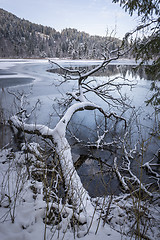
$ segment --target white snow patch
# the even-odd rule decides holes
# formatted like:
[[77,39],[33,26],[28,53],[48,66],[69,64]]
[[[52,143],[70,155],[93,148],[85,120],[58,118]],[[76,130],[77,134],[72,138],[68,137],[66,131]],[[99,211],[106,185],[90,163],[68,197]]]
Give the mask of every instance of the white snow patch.
[[[0,215],[0,239],[5,240],[34,240],[32,239],[44,240],[45,226],[43,219],[45,217],[46,207],[46,203],[43,199],[43,184],[40,182],[29,180],[27,178],[26,172],[26,168],[24,163],[25,159],[25,155],[21,152],[14,153],[11,149],[0,150]],[[78,235],[74,235],[72,230],[67,228],[68,223],[65,217],[62,222],[56,227],[46,225],[46,239],[62,239],[62,238],[71,240],[73,239],[77,239],[80,237],[85,240],[96,239],[101,239],[120,240],[120,234],[110,228],[111,227],[107,224],[103,227],[101,222],[98,233],[95,236],[95,231],[97,227],[97,220],[93,221],[89,234],[85,235],[84,226],[81,226],[78,231]],[[17,185],[17,174],[20,170],[25,175],[20,175],[19,181],[19,185]],[[31,188],[33,185],[36,190],[36,198],[34,198],[34,194]],[[3,205],[5,198],[10,200],[7,205]],[[17,198],[15,203],[15,196],[16,190],[18,190]],[[63,205],[58,206],[64,211],[65,209]],[[14,222],[11,221],[11,217],[14,213]],[[55,233],[51,232],[54,228]],[[15,210],[14,207],[14,202],[15,204]],[[69,212],[72,213],[72,210]],[[55,232],[55,228],[57,229]]]

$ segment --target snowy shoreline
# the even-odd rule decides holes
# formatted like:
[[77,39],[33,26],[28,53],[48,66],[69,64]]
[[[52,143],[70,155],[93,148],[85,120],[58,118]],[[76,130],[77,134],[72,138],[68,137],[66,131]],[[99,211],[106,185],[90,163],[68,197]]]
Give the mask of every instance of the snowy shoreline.
[[[96,234],[96,230],[98,226],[98,221],[93,221],[92,226],[89,233],[84,236],[79,234],[78,238],[71,229],[67,229],[67,225],[68,223],[66,218],[62,219],[62,223],[54,226],[50,225],[46,226],[44,220],[45,218],[47,205],[44,199],[43,193],[44,183],[33,180],[34,179],[27,180],[25,160],[25,154],[22,152],[13,153],[12,149],[0,150],[0,227],[0,240],[31,240],[58,239],[71,240],[75,239],[90,240],[95,240],[99,239],[104,240],[120,240],[137,239],[136,237],[132,237],[125,235],[125,232],[130,230],[130,229],[134,223],[134,218],[132,214],[134,199],[126,197],[125,194],[118,197],[114,196],[111,203],[107,218],[110,224],[107,223],[99,225],[98,231]],[[148,239],[157,240],[159,239],[160,206],[159,205],[158,195],[154,196],[155,201],[154,205],[148,203],[146,207],[142,200],[141,206],[149,220],[148,220],[152,226]],[[98,198],[92,200],[99,203],[99,207],[101,204],[107,207],[111,197],[105,197],[105,204],[103,198]],[[36,163],[35,156],[29,155],[35,165]],[[6,187],[9,183],[9,193]],[[17,198],[15,195],[16,191],[18,191]],[[59,207],[65,208],[60,203]],[[31,171],[34,171],[33,165]],[[20,171],[20,175],[16,174]],[[16,184],[18,180],[19,185]],[[123,233],[123,226],[125,231]],[[15,213],[14,210],[14,205],[15,207]]]

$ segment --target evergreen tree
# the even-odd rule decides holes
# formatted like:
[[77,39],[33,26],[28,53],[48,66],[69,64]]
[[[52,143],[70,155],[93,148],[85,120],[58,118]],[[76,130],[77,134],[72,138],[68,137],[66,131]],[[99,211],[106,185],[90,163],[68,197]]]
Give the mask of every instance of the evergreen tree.
[[141,58],[141,64],[146,63],[150,60],[152,60],[152,64],[146,66],[146,71],[150,76],[153,81],[151,85],[151,90],[154,92],[151,98],[147,102],[147,104],[160,105],[160,90],[159,85],[156,80],[160,80],[160,0],[111,0],[115,3],[120,3],[121,8],[122,7],[132,16],[135,11],[140,19],[140,25],[136,29],[131,32],[126,34],[125,39],[129,38],[131,36],[135,33],[140,33],[140,38],[136,39],[133,43],[134,54],[137,60]]
[[120,3],[120,6],[124,8],[131,16],[135,13],[137,13],[140,19],[140,24],[136,29],[131,32],[126,34],[125,38],[127,38],[138,32],[140,33],[140,38],[137,39],[133,42],[134,46],[134,54],[137,60],[140,59],[143,61],[140,63],[145,63],[149,61],[149,60],[153,60],[153,62],[152,66],[146,68],[146,71],[151,74],[153,79],[160,79],[160,0],[111,0],[115,3]]

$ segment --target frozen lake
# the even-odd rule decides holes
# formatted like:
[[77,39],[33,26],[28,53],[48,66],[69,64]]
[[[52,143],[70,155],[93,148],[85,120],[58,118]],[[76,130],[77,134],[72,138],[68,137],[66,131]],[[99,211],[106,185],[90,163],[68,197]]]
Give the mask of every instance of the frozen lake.
[[[7,118],[15,112],[17,107],[15,103],[12,95],[8,94],[7,89],[11,92],[25,92],[28,96],[28,109],[31,109],[37,101],[39,99],[41,103],[39,108],[37,109],[32,117],[31,122],[47,124],[51,127],[55,126],[59,118],[58,114],[61,114],[65,108],[60,103],[60,99],[65,98],[65,94],[77,86],[77,82],[69,81],[58,87],[61,77],[58,71],[49,72],[52,66],[50,64],[47,60],[0,60],[0,93],[1,107],[4,111],[5,118]],[[143,69],[140,71],[135,73],[133,69],[136,65],[134,61],[130,60],[120,60],[110,64],[107,69],[89,78],[98,81],[103,81],[113,77],[124,77],[136,84],[133,88],[127,86],[123,87],[122,92],[127,99],[127,101],[132,107],[132,113],[131,110],[126,111],[124,115],[128,121],[132,118],[132,138],[136,141],[139,137],[139,133],[145,142],[150,138],[150,144],[146,154],[145,152],[146,160],[150,160],[160,146],[158,138],[151,138],[151,134],[158,126],[158,119],[152,106],[146,106],[146,101],[152,94],[150,90],[151,82],[145,75]],[[92,138],[92,134],[95,127],[95,122],[94,113],[89,113],[85,112],[75,114],[71,122],[71,130],[76,132],[78,136],[86,141]],[[87,179],[88,183],[90,180],[90,175],[94,175],[95,171],[98,171],[98,164],[88,159],[78,170],[82,178]],[[55,60],[60,64],[67,67],[79,67],[83,68],[94,65],[98,65],[99,61],[89,61]],[[73,146],[73,152],[76,160],[80,156],[86,157],[89,153],[81,146]],[[10,137],[10,133],[8,129],[1,128],[1,138],[0,147],[6,144]],[[88,98],[103,107],[107,111],[108,105],[94,95],[89,93]],[[104,160],[110,157],[109,153],[98,150],[94,150],[94,156],[96,157],[100,156]],[[94,186],[95,182],[101,181],[95,176],[90,185],[91,190]],[[110,186],[118,185],[114,178]],[[102,186],[97,194],[101,194],[104,190]],[[105,181],[110,181],[109,176],[105,176]],[[117,111],[119,115],[121,112],[113,107],[113,111]],[[133,116],[133,108],[135,113]],[[7,137],[3,138],[5,134]],[[81,126],[78,129],[77,126]]]
[[[22,92],[23,91],[27,94],[29,94],[28,97],[31,107],[39,98],[41,102],[41,109],[39,113],[37,111],[37,117],[36,121],[39,123],[44,123],[48,122],[48,115],[54,119],[49,122],[55,126],[57,115],[53,106],[54,103],[57,107],[55,100],[60,98],[65,97],[66,92],[70,92],[72,88],[77,86],[77,82],[68,81],[66,85],[66,83],[58,87],[57,86],[61,77],[56,73],[46,71],[52,68],[48,60],[0,60],[0,85],[1,91],[0,93],[1,103],[5,109],[6,113],[10,115],[15,108],[12,96],[7,93],[6,89],[8,89],[15,92],[18,91]],[[113,62],[105,72],[101,72],[90,78],[90,79],[103,80],[103,81],[109,77],[126,76],[124,77],[137,84],[137,85],[132,88],[128,87],[123,87],[122,92],[129,100],[128,100],[135,109],[135,111],[139,111],[144,127],[146,126],[150,127],[153,123],[153,117],[154,109],[150,106],[147,107],[145,102],[151,95],[150,89],[151,85],[151,81],[145,79],[144,73],[142,71],[135,74],[132,69],[136,62],[129,60],[118,60],[120,61]],[[98,61],[78,61],[56,60],[64,66],[72,67],[79,66],[84,67],[98,64]],[[95,95],[91,96],[90,94],[89,98],[95,102],[103,106],[107,112],[107,106],[103,101],[100,101]]]

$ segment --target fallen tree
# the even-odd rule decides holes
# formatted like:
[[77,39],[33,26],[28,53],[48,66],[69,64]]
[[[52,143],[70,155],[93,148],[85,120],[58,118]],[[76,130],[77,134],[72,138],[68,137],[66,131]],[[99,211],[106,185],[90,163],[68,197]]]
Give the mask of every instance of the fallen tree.
[[[85,234],[88,232],[92,224],[94,217],[98,219],[99,217],[95,207],[92,203],[91,199],[86,189],[84,188],[80,178],[74,166],[72,157],[71,148],[66,136],[67,128],[72,118],[76,112],[97,110],[103,117],[104,121],[104,127],[101,131],[97,130],[97,139],[94,146],[98,148],[102,148],[106,145],[111,145],[115,144],[117,148],[121,146],[124,152],[124,164],[120,172],[118,166],[116,156],[114,159],[114,166],[113,168],[117,175],[125,191],[130,192],[129,184],[131,179],[138,185],[138,189],[143,189],[150,197],[152,195],[132,172],[130,166],[131,152],[127,152],[124,140],[126,135],[121,139],[107,143],[105,141],[107,135],[110,131],[118,122],[122,122],[122,126],[125,130],[127,127],[127,122],[123,115],[124,112],[119,110],[120,115],[110,110],[112,105],[118,109],[127,107],[127,110],[130,106],[125,102],[126,98],[122,95],[120,90],[124,86],[132,87],[134,85],[128,80],[123,78],[121,82],[117,81],[117,77],[106,79],[108,80],[95,82],[97,81],[89,78],[96,72],[105,67],[114,60],[116,60],[126,52],[123,52],[119,48],[109,53],[110,58],[103,54],[104,59],[99,65],[86,72],[85,69],[81,71],[77,70],[72,70],[62,66],[58,63],[50,60],[51,64],[55,65],[63,70],[63,80],[59,84],[67,83],[67,80],[77,82],[77,89],[67,93],[69,99],[66,111],[55,127],[51,128],[46,125],[32,123],[32,124],[27,123],[27,122],[35,108],[35,106],[28,115],[25,105],[25,94],[21,94],[19,95],[14,93],[14,95],[20,102],[20,108],[15,115],[10,118],[9,123],[22,133],[35,134],[42,137],[44,139],[48,139],[51,143],[51,148],[58,161],[60,164],[65,187],[65,203],[72,207],[72,213],[70,217],[70,221],[74,217],[78,223],[82,225],[86,224]],[[106,103],[108,107],[108,113],[99,105],[87,99],[87,94],[90,92],[96,95]],[[109,130],[107,123],[108,119],[112,119],[113,125]],[[130,177],[122,176],[122,170],[127,171],[130,175]],[[119,95],[115,97],[111,93],[116,91]],[[89,143],[92,147],[94,143]],[[55,202],[54,209],[57,206]],[[68,207],[67,209],[68,213],[70,212]],[[113,53],[114,57],[111,57]],[[35,148],[35,152],[37,152]]]
[[[103,134],[98,137],[97,141],[98,145],[104,139],[107,133],[107,128],[106,119],[113,117],[117,121],[124,121],[124,127],[126,127],[126,121],[123,117],[111,112],[107,113],[103,110],[103,108],[92,102],[88,101],[85,95],[89,91],[94,93],[107,102],[109,98],[115,104],[120,103],[124,100],[121,98],[115,98],[109,95],[109,91],[113,91],[115,89],[120,89],[120,84],[116,82],[116,78],[108,81],[104,83],[100,83],[95,86],[90,79],[88,82],[88,77],[94,74],[94,73],[108,65],[110,62],[117,59],[125,53],[121,52],[119,48],[109,53],[111,55],[116,53],[116,57],[108,58],[104,55],[104,59],[99,65],[95,67],[91,70],[87,72],[75,70],[70,70],[61,66],[57,63],[50,62],[56,65],[64,70],[68,74],[65,74],[64,79],[65,83],[68,79],[78,82],[78,87],[76,92],[66,93],[73,99],[77,101],[70,106],[69,106],[67,110],[64,115],[53,129],[45,125],[35,124],[27,124],[27,121],[30,116],[25,108],[24,103],[25,95],[21,94],[20,96],[14,95],[20,102],[20,110],[15,115],[10,118],[9,123],[20,131],[30,134],[35,134],[41,136],[42,138],[49,139],[52,143],[55,153],[58,157],[61,167],[65,183],[65,187],[67,192],[67,199],[71,201],[76,213],[79,217],[79,222],[87,222],[87,213],[89,216],[93,216],[94,208],[91,203],[89,194],[83,186],[75,168],[73,164],[71,149],[66,137],[66,130],[69,123],[72,117],[76,112],[81,111],[87,110],[91,111],[93,110],[97,110],[104,116],[105,122],[105,128]],[[130,83],[126,80],[124,80],[124,85],[130,85]],[[81,215],[83,215],[83,220],[81,220]]]

